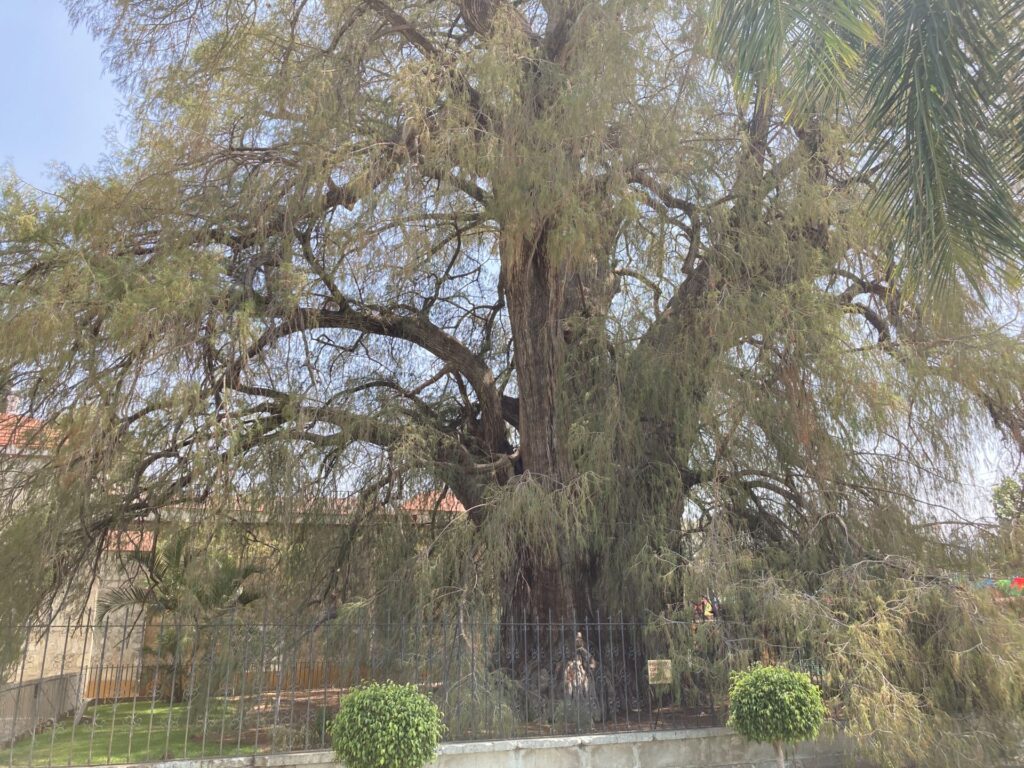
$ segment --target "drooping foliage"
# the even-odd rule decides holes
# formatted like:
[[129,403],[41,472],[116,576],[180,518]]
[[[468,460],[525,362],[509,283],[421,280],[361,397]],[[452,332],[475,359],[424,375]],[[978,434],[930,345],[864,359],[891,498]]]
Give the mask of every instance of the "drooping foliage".
[[[758,648],[796,647],[831,667],[833,701],[867,743],[894,760],[933,746],[936,764],[983,764],[1016,738],[1024,680],[1020,624],[974,594],[959,574],[1000,569],[1012,551],[985,547],[955,507],[978,433],[995,428],[1014,452],[1024,448],[1024,351],[1020,337],[1021,3],[1008,0],[963,4],[926,0],[543,1],[235,0],[69,0],[70,14],[101,38],[128,102],[129,140],[92,173],[63,173],[50,197],[7,178],[0,208],[0,378],[46,426],[28,450],[0,455],[0,564],[19,577],[0,596],[0,615],[24,617],[78,590],[112,531],[137,521],[231,530],[260,543],[260,568],[275,574],[273,605],[297,614],[340,602],[410,611],[544,618],[623,611],[652,618],[700,677],[724,691],[737,637],[702,655],[675,607],[712,590]],[[412,498],[427,499],[415,523],[404,511]],[[468,511],[450,516],[449,497]]]

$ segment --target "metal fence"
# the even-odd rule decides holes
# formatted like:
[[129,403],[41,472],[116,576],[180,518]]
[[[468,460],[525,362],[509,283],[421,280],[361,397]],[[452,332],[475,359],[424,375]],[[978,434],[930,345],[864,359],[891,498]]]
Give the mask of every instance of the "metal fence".
[[[0,738],[10,765],[93,765],[207,757],[322,748],[330,745],[330,723],[345,692],[365,680],[388,680],[414,684],[434,699],[445,716],[448,740],[466,740],[719,725],[724,717],[700,675],[675,673],[668,680],[648,678],[648,659],[664,653],[645,625],[625,619],[531,622],[412,622],[403,620],[347,623],[336,619],[312,624],[252,623],[232,619],[199,625],[180,623],[165,614],[146,621],[136,615],[92,626],[33,628],[31,642],[7,685],[0,688]],[[729,634],[724,624],[701,633]]]

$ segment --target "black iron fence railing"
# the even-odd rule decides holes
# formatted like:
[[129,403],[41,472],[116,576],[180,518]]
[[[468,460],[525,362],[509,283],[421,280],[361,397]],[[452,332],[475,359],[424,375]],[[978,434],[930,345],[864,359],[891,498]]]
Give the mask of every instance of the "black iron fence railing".
[[168,615],[145,618],[137,613],[96,624],[84,623],[30,628],[30,639],[19,662],[0,685],[0,743],[10,765],[40,766],[114,764],[312,749],[330,747],[330,726],[342,695],[362,681],[385,680],[414,684],[434,699],[444,714],[449,741],[709,726],[723,722],[723,708],[713,692],[722,688],[723,662],[746,664],[765,654],[720,621],[672,628],[693,640],[688,659],[672,660],[661,630],[627,619],[531,622],[412,622],[403,620],[350,623],[334,620],[309,624],[245,623],[232,618],[200,625],[183,623]]

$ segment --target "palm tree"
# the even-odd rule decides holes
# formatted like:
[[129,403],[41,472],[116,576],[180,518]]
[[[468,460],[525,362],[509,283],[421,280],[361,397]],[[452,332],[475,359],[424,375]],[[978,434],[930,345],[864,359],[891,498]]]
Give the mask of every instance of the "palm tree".
[[145,611],[147,627],[157,626],[155,643],[143,649],[143,653],[153,659],[152,674],[163,698],[174,702],[183,699],[189,689],[196,689],[190,670],[195,670],[199,659],[209,655],[209,661],[199,666],[211,674],[223,664],[213,664],[213,654],[223,650],[217,647],[215,624],[229,613],[258,599],[260,594],[248,581],[261,570],[255,565],[241,563],[225,550],[208,544],[200,546],[187,531],[178,531],[150,552],[132,551],[128,556],[139,565],[142,578],[111,588],[101,595],[97,604],[97,619],[101,622],[113,612],[140,607]]
[[244,606],[257,599],[260,594],[246,581],[261,571],[255,564],[243,564],[223,549],[209,545],[199,546],[187,531],[180,531],[171,535],[166,542],[154,548],[151,552],[131,551],[127,556],[139,565],[143,578],[107,590],[97,601],[97,618],[101,621],[111,612],[132,606],[145,606],[154,614],[172,614],[195,621],[217,618],[236,606]]

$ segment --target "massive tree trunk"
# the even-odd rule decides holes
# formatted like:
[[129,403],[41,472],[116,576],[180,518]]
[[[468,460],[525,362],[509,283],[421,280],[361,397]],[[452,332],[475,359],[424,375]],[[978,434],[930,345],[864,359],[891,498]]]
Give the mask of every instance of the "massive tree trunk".
[[[520,462],[524,480],[537,483],[548,492],[557,493],[573,479],[567,436],[568,425],[559,397],[558,383],[565,361],[566,346],[562,330],[565,272],[547,249],[547,228],[542,226],[530,236],[509,238],[502,243],[502,278],[515,348],[515,363],[519,393]],[[517,556],[518,569],[510,575],[506,613],[511,618],[527,616],[536,621],[546,621],[551,616],[562,618],[571,616],[576,609],[576,586],[566,583],[559,563],[545,562],[540,554],[524,542]]]
[[[606,354],[606,340],[598,333],[595,339],[573,327],[590,312],[606,310],[612,295],[607,281],[609,260],[601,248],[605,245],[610,253],[612,235],[607,243],[595,242],[596,253],[593,257],[556,253],[549,247],[549,233],[555,225],[547,221],[526,236],[507,237],[502,241],[502,286],[506,298],[514,344],[518,391],[521,481],[536,483],[550,494],[572,493],[571,485],[578,477],[570,453],[568,431],[587,389],[595,384],[577,370],[566,370],[584,358],[589,365],[594,357]],[[607,613],[593,590],[599,574],[590,552],[575,553],[573,562],[553,562],[530,546],[523,541],[517,556],[518,569],[508,577],[506,616],[519,622],[525,616],[537,621],[583,619]],[[572,349],[582,344],[594,344],[593,350]],[[558,527],[552,524],[551,536],[558,536]],[[561,503],[573,503],[565,497]]]
[[515,363],[519,393],[520,457],[524,473],[552,490],[562,487],[570,478],[571,470],[566,435],[567,425],[558,403],[558,378],[565,360],[565,346],[561,326],[565,276],[546,248],[547,229],[542,226],[533,237],[516,238],[502,245],[502,276],[515,349]]

